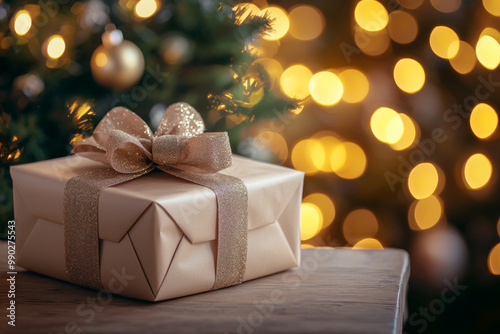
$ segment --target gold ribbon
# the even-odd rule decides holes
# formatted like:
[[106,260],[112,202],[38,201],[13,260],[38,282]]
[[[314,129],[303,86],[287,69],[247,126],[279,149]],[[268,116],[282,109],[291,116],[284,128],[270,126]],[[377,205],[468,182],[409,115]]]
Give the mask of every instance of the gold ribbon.
[[204,133],[205,127],[202,119],[198,112],[187,103],[175,103],[168,108],[162,118],[155,135],[140,117],[126,108],[118,107],[109,111],[97,126],[92,136],[87,139],[73,149],[74,153],[105,164],[112,168],[99,169],[74,177],[67,182],[64,193],[64,228],[66,268],[70,282],[95,289],[103,289],[100,274],[98,226],[98,208],[100,192],[105,188],[128,181],[146,174],[156,168],[178,177],[210,188],[216,195],[218,215],[217,253],[215,282],[212,289],[217,289],[241,283],[246,269],[247,251],[247,231],[248,199],[247,190],[242,180],[217,172],[232,165],[231,151],[227,133]]

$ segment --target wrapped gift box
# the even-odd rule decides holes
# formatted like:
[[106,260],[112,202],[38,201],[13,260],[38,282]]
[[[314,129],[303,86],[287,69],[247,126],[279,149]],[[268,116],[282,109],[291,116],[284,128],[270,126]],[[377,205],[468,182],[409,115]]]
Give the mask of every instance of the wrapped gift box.
[[[210,189],[175,177],[164,172],[156,171],[138,178],[103,190],[100,197],[98,218],[100,246],[101,280],[107,291],[130,297],[152,301],[158,301],[207,291],[212,288],[215,278],[217,223],[217,211],[215,194]],[[282,271],[300,265],[300,211],[304,173],[292,169],[233,156],[233,166],[220,172],[243,179],[248,191],[248,254],[245,281]],[[29,270],[63,280],[68,280],[65,263],[63,215],[63,195],[66,182],[71,178],[89,171],[105,167],[104,165],[78,156],[71,156],[63,158],[11,167],[14,189],[14,202],[17,236],[17,264]]]

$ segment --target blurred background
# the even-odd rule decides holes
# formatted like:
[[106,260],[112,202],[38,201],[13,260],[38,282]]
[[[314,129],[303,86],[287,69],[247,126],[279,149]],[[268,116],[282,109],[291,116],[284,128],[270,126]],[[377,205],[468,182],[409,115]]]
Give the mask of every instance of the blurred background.
[[497,167],[500,163],[498,116],[500,105],[500,0],[368,0],[338,1],[256,0],[252,2],[197,0],[121,0],[116,2],[51,0],[45,2],[0,0],[0,217],[0,230],[5,234],[8,219],[13,219],[9,165],[65,156],[91,132],[101,117],[114,106],[122,105],[139,114],[155,129],[167,105],[179,101],[189,102],[201,112],[210,131],[229,131],[234,153],[295,168],[306,173],[302,214],[302,247],[403,248],[411,254],[411,272],[407,333],[500,333],[500,193]]

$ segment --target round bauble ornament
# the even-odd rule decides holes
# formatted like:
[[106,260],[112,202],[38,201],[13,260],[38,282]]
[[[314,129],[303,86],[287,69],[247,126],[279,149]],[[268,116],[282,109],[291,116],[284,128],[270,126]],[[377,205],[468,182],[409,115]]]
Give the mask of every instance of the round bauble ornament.
[[91,69],[93,77],[97,83],[104,87],[110,88],[116,90],[126,90],[135,86],[142,76],[144,72],[145,64],[144,57],[140,49],[133,43],[129,41],[123,40],[123,36],[120,30],[114,30],[106,31],[102,36],[103,44],[96,49],[93,54],[91,60]]

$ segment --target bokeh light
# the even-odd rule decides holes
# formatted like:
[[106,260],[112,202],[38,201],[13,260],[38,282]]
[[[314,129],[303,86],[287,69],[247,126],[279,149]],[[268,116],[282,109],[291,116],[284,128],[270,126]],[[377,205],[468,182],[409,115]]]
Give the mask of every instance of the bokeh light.
[[398,43],[403,44],[407,44],[413,42],[416,38],[418,34],[419,29],[417,20],[410,14],[402,10],[396,10],[391,12],[389,17],[388,30],[391,39]]
[[349,243],[354,245],[359,241],[365,238],[373,237],[377,234],[379,227],[378,221],[376,217],[370,210],[366,209],[357,209],[352,211],[348,214],[344,220],[343,225],[343,233],[344,237]]
[[399,141],[403,135],[404,129],[404,125],[402,120],[397,112],[390,108],[384,107],[379,107],[372,115],[370,121],[370,127],[372,131],[376,138],[382,142],[386,143],[393,144]]
[[379,31],[383,29],[387,26],[389,20],[389,16],[387,11],[383,5],[379,2],[374,0],[361,0],[356,6],[354,13],[355,19],[358,25],[365,30],[370,31]]
[[369,81],[367,77],[360,71],[355,69],[346,69],[341,72],[338,76],[342,83],[343,89],[342,100],[348,103],[357,103],[362,101],[367,95],[369,91]]
[[242,23],[250,16],[250,17],[258,15],[261,9],[254,4],[252,3],[241,3],[239,4],[238,4],[233,7],[233,11],[236,11],[241,10],[241,11],[237,18],[237,24],[241,24]]
[[425,82],[425,72],[422,66],[419,62],[413,59],[407,58],[403,58],[398,61],[395,66],[393,71],[394,79],[398,87],[402,90],[407,93],[415,93],[419,91],[423,86]]
[[[333,151],[331,157],[331,162],[332,168],[336,174],[342,178],[347,179],[354,179],[358,178],[363,174],[365,170],[367,165],[367,161],[366,156],[362,148],[358,145],[354,143],[350,142],[345,142],[342,144],[337,146]],[[341,167],[337,168],[333,168],[339,162],[335,158],[342,155],[338,150],[345,150],[345,160]]]
[[473,132],[477,137],[481,139],[485,139],[491,136],[495,131],[497,127],[498,123],[498,116],[496,112],[490,105],[483,103],[479,103],[472,111],[470,117],[470,126]]
[[374,32],[364,30],[358,26],[354,26],[354,39],[355,43],[361,51],[367,55],[372,56],[377,56],[381,55],[387,51],[391,43],[389,35],[385,29],[380,31]]
[[275,158],[279,161],[282,162],[286,160],[288,156],[288,148],[287,143],[283,136],[277,132],[271,131],[261,131],[257,136],[255,140],[258,145],[263,146],[270,150]]
[[476,153],[467,159],[463,169],[463,176],[465,184],[469,189],[479,189],[484,187],[489,181],[492,175],[493,168],[491,163],[489,159],[484,155],[480,153]]
[[493,247],[490,252],[488,256],[488,267],[490,272],[494,275],[500,275],[500,243],[499,243]]
[[303,199],[303,203],[309,203],[313,204],[320,209],[323,218],[322,221],[322,228],[329,226],[333,221],[335,217],[336,213],[335,207],[333,202],[330,197],[324,194],[320,193],[314,193],[309,195]]
[[309,94],[309,83],[311,78],[313,74],[306,66],[302,65],[293,65],[285,70],[282,75],[280,79],[281,87],[283,93],[290,97],[300,99],[306,98]]
[[500,45],[498,41],[494,38],[488,35],[483,35],[477,43],[476,48],[476,54],[479,61],[485,68],[492,70],[496,69],[500,63]]
[[403,113],[399,113],[399,116],[403,124],[403,133],[401,137],[397,142],[390,144],[390,147],[395,150],[398,151],[404,150],[412,147],[418,142],[418,138],[420,134],[420,129],[414,120],[407,115]]
[[441,12],[446,13],[450,13],[458,10],[462,4],[462,0],[430,0],[430,2],[435,9]]
[[322,146],[318,140],[314,139],[306,139],[297,143],[294,147],[292,151],[291,157],[292,163],[296,169],[305,172],[306,174],[310,174],[318,172],[320,167],[324,164],[325,160],[325,153]]
[[158,4],[157,4],[156,0],[141,0],[136,3],[134,10],[136,16],[143,19],[148,18],[154,15],[156,12],[158,8]]
[[272,58],[261,58],[256,60],[255,59],[254,63],[262,65],[264,68],[269,77],[270,88],[273,88],[280,79],[280,78],[283,73],[283,69],[280,63],[276,60]]
[[464,41],[460,41],[458,42],[453,42],[450,48],[455,48],[454,44],[458,44],[458,52],[454,57],[449,60],[454,70],[461,74],[466,74],[471,72],[474,68],[476,64],[476,56],[474,48],[471,45]]
[[312,238],[318,234],[321,230],[323,223],[323,219],[321,211],[315,204],[309,203],[303,203],[301,206],[301,240],[307,240]]
[[277,40],[285,36],[289,29],[290,24],[288,16],[285,10],[279,7],[275,6],[271,6],[262,10],[258,15],[265,17],[269,17],[271,20],[271,28],[263,37],[264,39],[271,40]]
[[410,192],[415,199],[423,199],[430,196],[435,193],[438,186],[439,181],[439,177],[438,172],[435,166],[431,163],[421,163],[414,167],[411,171],[408,178],[408,187]]
[[14,31],[17,35],[22,36],[24,36],[30,29],[32,25],[32,20],[29,12],[25,10],[19,10],[16,14],[14,18]]
[[54,35],[49,38],[49,39],[47,43],[47,54],[50,58],[55,59],[57,59],[61,57],[65,50],[66,46],[63,38],[59,35]]
[[490,14],[495,16],[500,17],[500,1],[496,0],[482,0],[483,5],[484,7]]
[[[336,171],[342,167],[345,162],[346,155],[345,150],[340,139],[334,136],[330,135],[326,135],[317,138],[318,143],[320,143],[322,147],[325,154],[325,158],[323,164],[317,168],[324,172],[332,172]],[[332,165],[332,160],[334,162]],[[341,147],[341,149],[337,148]]]
[[383,249],[383,245],[376,239],[372,238],[367,238],[362,240],[361,240],[357,243],[354,245],[352,249]]
[[413,211],[415,222],[420,230],[428,229],[436,225],[440,221],[443,214],[443,206],[440,198],[436,196],[430,196],[423,199],[415,201],[414,205],[410,208],[410,212]]
[[323,15],[320,10],[313,6],[307,5],[300,5],[295,7],[290,11],[289,16],[290,26],[289,31],[291,35],[297,39],[302,40],[312,40],[318,37],[323,31],[325,27],[325,20]]
[[437,56],[441,58],[448,59],[455,57],[459,50],[459,38],[457,34],[451,28],[444,26],[436,26],[432,31],[430,35],[429,42],[432,50]]
[[338,76],[333,73],[327,71],[323,71],[317,73],[312,76],[310,80],[309,87],[310,93],[314,100],[319,104],[329,106],[333,105],[339,102],[342,96],[343,92],[343,86],[341,81]]

